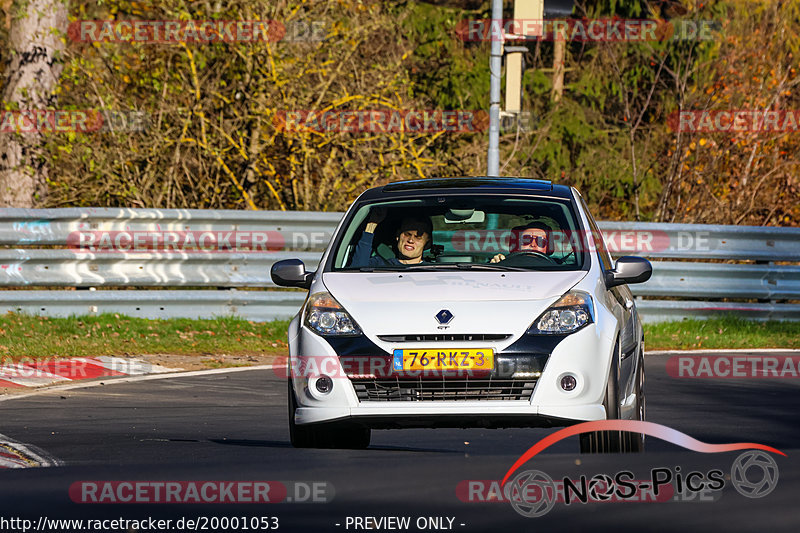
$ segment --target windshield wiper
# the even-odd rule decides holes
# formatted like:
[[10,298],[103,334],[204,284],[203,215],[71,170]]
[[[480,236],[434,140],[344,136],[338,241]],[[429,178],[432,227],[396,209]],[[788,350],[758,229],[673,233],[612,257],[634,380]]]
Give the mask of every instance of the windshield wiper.
[[524,268],[493,264],[469,263],[457,263],[458,268],[462,269],[473,270],[502,271],[529,271],[529,269]]
[[[362,272],[385,271],[402,271],[406,268],[402,266],[392,265],[387,265],[385,266],[370,266],[358,267],[358,270]],[[351,268],[347,270],[353,270],[352,266]]]
[[451,270],[455,269],[460,270],[475,270],[498,271],[528,271],[527,269],[493,264],[463,263],[447,263],[421,264],[407,265],[405,269],[412,270]]
[[417,263],[419,264],[403,265],[368,266],[358,267],[349,267],[340,270],[345,271],[352,271],[357,270],[361,272],[389,272],[418,271],[460,270],[493,271],[510,271],[527,272],[531,270],[526,268],[508,266],[493,264],[469,263]]

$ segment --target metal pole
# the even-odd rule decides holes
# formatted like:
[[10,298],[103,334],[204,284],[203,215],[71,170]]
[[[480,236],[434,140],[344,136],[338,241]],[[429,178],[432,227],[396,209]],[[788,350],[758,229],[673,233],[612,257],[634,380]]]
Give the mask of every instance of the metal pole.
[[[490,31],[491,43],[490,70],[490,115],[489,144],[487,162],[487,176],[499,176],[499,129],[501,86],[503,37],[503,0],[493,0],[492,9],[492,18]],[[495,35],[495,29],[500,34]]]

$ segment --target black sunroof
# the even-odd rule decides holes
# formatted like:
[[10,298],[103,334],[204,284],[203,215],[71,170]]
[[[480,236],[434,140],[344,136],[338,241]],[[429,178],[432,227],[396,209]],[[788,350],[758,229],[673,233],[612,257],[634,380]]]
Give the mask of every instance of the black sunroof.
[[424,179],[390,183],[383,187],[383,191],[388,192],[421,189],[490,187],[493,188],[513,188],[542,191],[549,191],[553,189],[552,181],[514,177],[460,177],[458,178],[446,178]]

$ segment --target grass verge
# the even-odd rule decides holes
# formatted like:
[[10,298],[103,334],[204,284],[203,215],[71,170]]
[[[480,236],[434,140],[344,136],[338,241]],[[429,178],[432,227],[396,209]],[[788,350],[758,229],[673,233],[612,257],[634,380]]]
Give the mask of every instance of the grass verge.
[[103,355],[177,354],[186,355],[213,356],[222,354],[233,355],[287,354],[286,333],[289,321],[278,321],[262,323],[231,317],[204,320],[184,319],[150,320],[115,314],[62,318],[53,318],[9,313],[0,317],[0,357],[7,358],[87,357]]
[[644,325],[646,350],[692,349],[732,349],[773,348],[800,348],[800,322],[782,322],[776,321],[758,322],[736,317],[722,317],[705,320],[688,320]]
[[[224,318],[204,320],[184,319],[148,320],[113,314],[64,318],[52,318],[9,313],[0,317],[0,357],[7,359],[61,357],[88,357],[102,355],[120,355],[169,354],[212,357],[220,355],[285,355],[288,351],[286,340],[287,321],[260,323],[237,318]],[[691,320],[644,325],[647,350],[721,348],[800,348],[800,322],[757,322],[736,318],[716,318],[708,320]],[[228,365],[211,359],[206,363],[211,366]]]

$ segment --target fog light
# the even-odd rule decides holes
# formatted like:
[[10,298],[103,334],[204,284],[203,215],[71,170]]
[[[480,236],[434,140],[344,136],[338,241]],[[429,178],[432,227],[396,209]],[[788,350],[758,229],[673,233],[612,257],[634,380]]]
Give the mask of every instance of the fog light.
[[561,388],[566,392],[570,392],[574,390],[577,385],[577,381],[575,376],[569,374],[562,377],[560,383]]
[[332,389],[333,385],[332,379],[325,375],[321,375],[316,381],[315,386],[318,392],[325,394],[329,393]]

